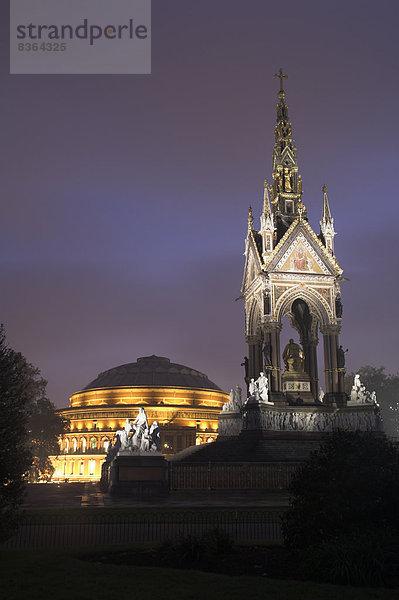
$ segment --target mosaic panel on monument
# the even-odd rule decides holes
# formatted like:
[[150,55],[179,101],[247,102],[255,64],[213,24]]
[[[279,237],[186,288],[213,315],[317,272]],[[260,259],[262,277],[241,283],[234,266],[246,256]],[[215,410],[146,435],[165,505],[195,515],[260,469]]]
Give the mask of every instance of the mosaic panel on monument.
[[283,391],[286,392],[297,392],[301,391],[305,392],[310,392],[311,390],[310,386],[310,382],[298,381],[285,381],[287,382],[283,382]]

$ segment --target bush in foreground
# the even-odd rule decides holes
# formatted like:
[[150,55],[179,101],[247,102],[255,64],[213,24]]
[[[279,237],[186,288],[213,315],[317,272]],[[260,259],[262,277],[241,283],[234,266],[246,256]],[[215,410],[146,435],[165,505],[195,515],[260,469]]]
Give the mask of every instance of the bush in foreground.
[[337,583],[377,585],[396,578],[398,574],[397,556],[399,535],[399,512],[396,507],[399,490],[399,456],[397,448],[383,437],[364,432],[337,432],[326,437],[320,447],[298,471],[293,478],[290,488],[291,497],[290,508],[284,516],[282,525],[285,545],[298,556],[299,567],[305,576]]
[[189,535],[178,540],[165,542],[160,549],[160,557],[166,561],[177,565],[188,564],[194,564],[203,561],[211,560],[213,557],[228,554],[232,551],[234,544],[232,539],[227,532],[220,528],[216,527],[207,531],[201,536]]

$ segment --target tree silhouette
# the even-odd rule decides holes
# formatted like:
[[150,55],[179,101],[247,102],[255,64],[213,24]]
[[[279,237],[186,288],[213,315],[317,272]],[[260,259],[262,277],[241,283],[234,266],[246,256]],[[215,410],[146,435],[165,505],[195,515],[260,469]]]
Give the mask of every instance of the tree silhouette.
[[46,381],[41,377],[39,370],[27,362],[24,356],[7,346],[4,327],[0,326],[0,541],[10,536],[18,523],[18,509],[23,499],[25,485],[26,481],[49,476],[53,470],[47,455],[58,451],[57,437],[65,428],[64,423],[54,412],[54,407],[45,394]]

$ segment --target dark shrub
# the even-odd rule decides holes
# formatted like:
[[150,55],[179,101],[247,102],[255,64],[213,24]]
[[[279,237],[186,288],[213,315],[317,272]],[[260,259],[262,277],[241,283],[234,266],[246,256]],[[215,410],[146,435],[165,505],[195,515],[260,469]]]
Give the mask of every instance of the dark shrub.
[[399,461],[397,448],[383,437],[364,432],[337,432],[328,436],[317,451],[312,454],[306,464],[295,474],[290,487],[291,498],[289,509],[283,517],[282,524],[285,545],[296,554],[300,570],[310,576],[331,582],[375,585],[396,576],[397,570],[395,555],[398,549],[399,529],[399,512],[397,508],[397,500],[399,493]]
[[395,446],[382,437],[362,432],[337,432],[327,437],[320,447],[296,473],[290,486],[290,507],[283,517],[283,534],[286,545],[292,549],[298,549],[321,543],[344,533],[362,533],[368,530],[383,529],[399,533],[399,512],[397,508],[397,499],[399,495],[399,467],[398,452]]
[[217,555],[231,553],[234,543],[232,539],[227,532],[220,528],[215,528],[207,531],[201,536],[189,535],[180,539],[167,541],[162,544],[159,551],[161,559],[168,564],[189,564],[202,562],[210,560]]
[[219,527],[216,527],[206,532],[202,537],[202,541],[205,547],[207,556],[208,555],[228,554],[233,550],[234,542],[230,535],[223,529]]
[[300,564],[302,577],[306,579],[312,579],[324,582],[364,586],[378,586],[397,583],[398,565],[398,540],[388,535],[381,535],[378,531],[371,534],[346,534],[324,542],[316,546],[311,546],[301,552]]

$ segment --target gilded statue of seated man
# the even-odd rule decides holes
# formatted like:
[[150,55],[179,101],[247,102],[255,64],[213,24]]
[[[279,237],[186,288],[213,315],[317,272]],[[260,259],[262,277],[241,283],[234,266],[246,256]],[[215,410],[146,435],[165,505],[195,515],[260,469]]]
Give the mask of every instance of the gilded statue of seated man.
[[302,348],[298,344],[294,343],[294,339],[290,339],[289,342],[285,348],[283,354],[283,359],[285,366],[286,371],[291,372],[304,373],[304,361],[305,357]]

